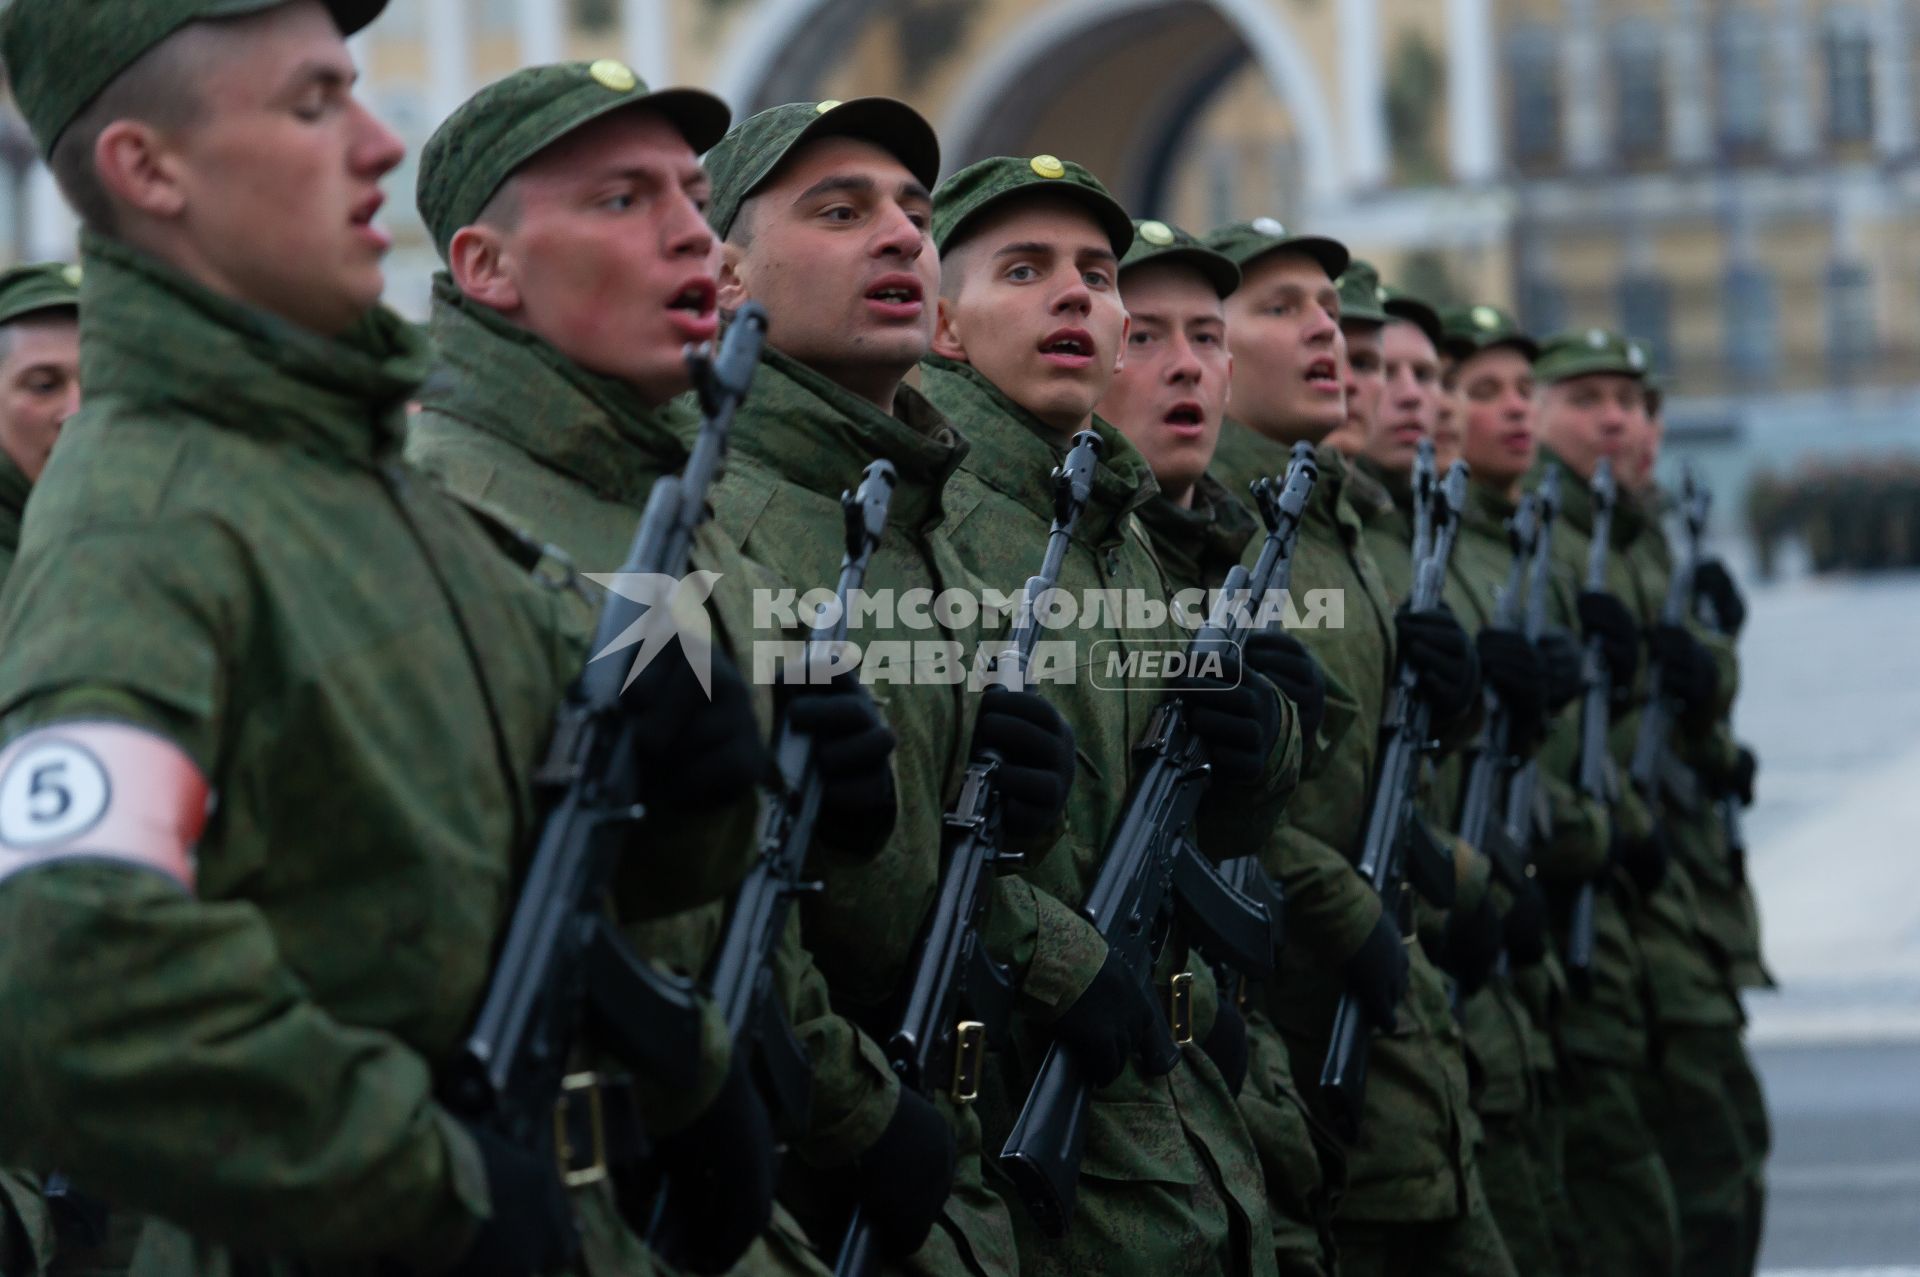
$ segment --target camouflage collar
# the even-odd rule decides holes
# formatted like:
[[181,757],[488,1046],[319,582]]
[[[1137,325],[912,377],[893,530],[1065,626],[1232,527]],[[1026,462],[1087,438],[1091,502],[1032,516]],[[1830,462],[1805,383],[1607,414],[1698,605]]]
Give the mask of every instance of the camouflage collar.
[[1229,417],[1224,423],[1209,471],[1237,501],[1251,508],[1250,485],[1259,478],[1284,476],[1291,459],[1289,446],[1267,438],[1254,429]]
[[81,320],[81,377],[91,404],[114,400],[175,406],[222,428],[362,464],[377,463],[398,451],[403,431],[405,404],[426,374],[429,353],[423,333],[380,306],[338,339],[325,338],[201,287],[150,256],[104,236],[82,235],[84,274]]
[[431,327],[435,364],[420,397],[423,406],[466,422],[574,478],[608,499],[633,506],[643,502],[659,472],[677,470],[684,464],[688,446],[669,423],[673,413],[686,411],[680,403],[649,410],[624,383],[588,372],[540,338],[511,324],[488,308],[468,301],[444,272],[435,277]]
[[1391,473],[1370,457],[1361,454],[1350,461],[1354,471],[1370,480],[1384,492],[1394,507],[1403,513],[1410,513],[1413,498],[1411,473]]
[[[931,355],[922,363],[922,385],[929,400],[966,436],[971,448],[964,469],[1041,517],[1052,519],[1054,500],[1051,472],[1067,451],[1055,432],[1003,393],[972,366]],[[1122,536],[1126,516],[1147,505],[1159,492],[1145,461],[1119,431],[1096,416],[1092,425],[1103,446],[1090,503],[1076,539],[1103,545]]]
[[897,467],[899,481],[892,500],[890,523],[922,530],[937,525],[943,517],[941,493],[968,450],[968,444],[913,387],[902,385],[897,393],[894,414],[889,414],[806,365],[770,347],[764,353],[751,390],[736,419],[732,451],[812,491],[835,497],[856,485],[865,466],[875,459],[887,459]]
[[1506,523],[1517,512],[1518,506],[1489,485],[1473,481],[1468,488],[1468,499],[1462,522],[1462,527],[1496,532],[1504,536]]
[[1251,512],[1231,495],[1221,482],[1209,473],[1200,477],[1191,507],[1180,506],[1161,493],[1138,512],[1172,585],[1178,588],[1216,588],[1232,566],[1240,562],[1259,525]]

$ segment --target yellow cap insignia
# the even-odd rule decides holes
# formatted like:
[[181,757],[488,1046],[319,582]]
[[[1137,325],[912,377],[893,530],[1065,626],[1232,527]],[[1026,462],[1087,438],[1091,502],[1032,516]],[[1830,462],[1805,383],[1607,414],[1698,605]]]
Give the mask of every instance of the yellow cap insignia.
[[76,289],[80,287],[83,279],[83,272],[81,266],[73,263],[64,267],[60,274],[68,286]]
[[1501,325],[1501,316],[1490,306],[1481,305],[1473,308],[1471,312],[1471,319],[1476,328],[1485,331],[1492,331],[1498,329]]
[[604,59],[593,62],[588,69],[589,76],[601,86],[614,92],[627,92],[633,90],[638,83],[637,76],[628,66],[618,60]]
[[1174,235],[1170,228],[1162,222],[1155,220],[1141,222],[1138,233],[1141,239],[1154,246],[1166,246],[1174,243]]
[[1273,237],[1283,237],[1286,233],[1283,224],[1276,219],[1262,216],[1251,221],[1251,229],[1260,234]]
[[1058,179],[1064,177],[1066,173],[1065,165],[1055,156],[1048,154],[1034,156],[1030,163],[1030,168],[1038,176],[1048,179]]
[[833,99],[828,99],[818,102],[815,108],[817,114],[824,114],[841,105],[841,100]]

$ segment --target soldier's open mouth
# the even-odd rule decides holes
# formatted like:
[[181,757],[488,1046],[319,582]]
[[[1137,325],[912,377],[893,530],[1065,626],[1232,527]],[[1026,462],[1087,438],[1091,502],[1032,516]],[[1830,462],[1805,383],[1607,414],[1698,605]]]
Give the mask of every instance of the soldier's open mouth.
[[704,316],[714,310],[717,299],[717,289],[711,280],[696,280],[685,286],[669,303],[669,309],[685,311]]

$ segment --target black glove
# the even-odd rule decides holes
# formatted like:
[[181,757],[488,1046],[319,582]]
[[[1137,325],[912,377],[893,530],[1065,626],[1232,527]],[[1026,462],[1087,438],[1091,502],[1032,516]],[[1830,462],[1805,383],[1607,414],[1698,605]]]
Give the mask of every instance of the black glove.
[[1041,836],[1055,827],[1062,818],[1074,776],[1075,747],[1072,729],[1055,708],[1039,694],[989,687],[982,696],[970,749],[976,754],[989,748],[998,752],[1002,761],[998,772],[1004,833],[1016,838]]
[[1662,693],[1678,700],[1687,714],[1696,715],[1711,708],[1718,692],[1718,674],[1711,656],[1703,645],[1683,626],[1662,624],[1649,634],[1649,648],[1659,665]]
[[1724,563],[1717,559],[1710,559],[1700,564],[1695,570],[1694,585],[1696,599],[1704,599],[1710,604],[1718,623],[1716,627],[1731,636],[1738,636],[1744,625],[1747,614],[1745,602]]
[[1178,1047],[1173,1042],[1163,1012],[1129,970],[1110,952],[1091,984],[1054,1024],[1055,1039],[1075,1056],[1090,1083],[1096,1088],[1108,1085],[1120,1076],[1130,1053],[1138,1056],[1143,1070],[1153,1077],[1170,1071],[1181,1059]]
[[639,797],[644,805],[693,811],[727,802],[764,779],[770,756],[753,711],[748,688],[732,660],[716,646],[711,653],[711,698],[703,691],[682,649],[677,636],[655,655],[620,699],[633,718]]
[[1556,714],[1577,699],[1585,689],[1583,654],[1579,643],[1569,631],[1555,626],[1542,632],[1536,645],[1541,658],[1547,686],[1547,713]]
[[1625,839],[1615,836],[1610,851],[1610,858],[1625,870],[1644,896],[1650,896],[1664,880],[1672,856],[1664,833],[1657,828],[1645,839]]
[[550,1160],[537,1157],[484,1127],[464,1125],[481,1153],[493,1214],[482,1223],[466,1253],[446,1277],[528,1277],[568,1264],[581,1248],[567,1195]]
[[1523,744],[1537,739],[1545,726],[1548,689],[1544,664],[1535,645],[1517,630],[1489,626],[1478,633],[1475,643],[1479,665],[1485,682],[1492,687],[1508,711],[1517,730],[1517,740]]
[[[771,1221],[775,1181],[774,1140],[770,1116],[754,1083],[744,1052],[736,1052],[727,1079],[712,1103],[688,1127],[656,1141],[654,1163],[671,1184],[670,1207],[653,1240],[659,1253],[673,1266],[693,1273],[718,1274],[733,1268]],[[627,1218],[646,1218],[623,1210]]]
[[1222,678],[1192,677],[1175,680],[1174,686],[1187,697],[1187,722],[1198,739],[1204,743],[1214,776],[1226,784],[1248,786],[1260,784],[1280,729],[1281,710],[1274,686],[1252,675],[1237,649],[1228,649]]
[[1300,736],[1304,742],[1312,740],[1324,718],[1326,702],[1326,687],[1324,675],[1317,661],[1303,643],[1290,634],[1278,629],[1256,634],[1247,641],[1244,652],[1245,663],[1272,683],[1295,707]]
[[1483,986],[1497,959],[1503,942],[1502,921],[1490,894],[1483,894],[1475,909],[1467,910],[1456,908],[1449,911],[1444,934],[1441,965],[1454,976],[1463,995],[1474,993]]
[[822,822],[832,827],[834,844],[858,853],[877,854],[892,830],[898,810],[890,761],[897,739],[855,671],[845,671],[826,684],[795,687],[786,710],[787,721],[795,730],[815,736],[814,758],[822,784]]
[[1213,1026],[1200,1046],[1222,1074],[1231,1095],[1238,1097],[1246,1079],[1250,1061],[1248,1032],[1245,1020],[1231,999],[1225,996],[1223,989]]
[[1399,651],[1418,676],[1421,694],[1427,701],[1438,724],[1453,721],[1472,710],[1480,694],[1479,673],[1473,642],[1444,603],[1431,610],[1417,613],[1403,608],[1395,617]]
[[1739,747],[1730,786],[1731,793],[1738,798],[1743,807],[1753,805],[1755,791],[1754,787],[1757,771],[1757,757],[1751,749],[1743,745]]
[[1381,1031],[1391,1031],[1396,1023],[1396,1008],[1406,993],[1409,981],[1409,963],[1402,935],[1391,917],[1383,913],[1362,945],[1346,962],[1345,974],[1348,987],[1359,999],[1370,1021]]
[[1599,640],[1614,687],[1623,692],[1630,689],[1638,670],[1642,633],[1627,608],[1616,596],[1604,592],[1586,591],[1578,596],[1577,609],[1585,638]]
[[1503,942],[1513,966],[1530,966],[1543,960],[1547,951],[1547,904],[1544,894],[1532,878],[1526,878],[1513,893],[1513,901],[1502,920]]
[[934,1105],[910,1087],[901,1087],[897,1108],[877,1142],[855,1160],[854,1169],[859,1202],[874,1228],[883,1249],[895,1256],[910,1256],[925,1243],[951,1191],[957,1163],[957,1145],[951,1126]]

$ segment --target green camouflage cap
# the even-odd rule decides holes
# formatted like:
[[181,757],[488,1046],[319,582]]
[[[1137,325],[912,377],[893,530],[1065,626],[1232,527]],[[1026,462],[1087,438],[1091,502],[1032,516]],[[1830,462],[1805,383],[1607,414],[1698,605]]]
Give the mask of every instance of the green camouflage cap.
[[1389,319],[1409,322],[1420,328],[1438,351],[1446,350],[1444,328],[1438,311],[1426,301],[1403,289],[1386,284],[1382,289],[1383,298],[1382,305]]
[[1534,364],[1534,375],[1539,382],[1551,384],[1586,375],[1608,373],[1644,379],[1650,364],[1645,348],[1616,333],[1599,327],[1559,334],[1547,340]]
[[40,263],[13,268],[0,275],[0,326],[30,314],[55,309],[78,309],[80,302],[79,289],[82,276],[81,266],[62,263]]
[[1134,238],[1134,224],[1125,209],[1086,168],[1046,153],[1029,157],[996,156],[978,161],[949,176],[935,192],[932,231],[935,248],[943,254],[965,228],[986,213],[1020,197],[1043,194],[1059,196],[1078,203],[1089,212],[1105,232],[1117,257],[1125,256]]
[[568,134],[615,111],[641,106],[662,113],[682,134],[696,153],[706,151],[725,134],[731,114],[721,99],[696,88],[651,89],[624,63],[609,59],[551,64],[519,70],[485,87],[459,107],[431,136],[422,153],[415,192],[419,211],[443,259],[457,230],[474,222],[501,185],[522,165]]
[[[138,58],[183,27],[200,20],[240,17],[274,8],[288,0],[14,0],[0,15],[0,61],[4,61],[15,102],[45,155],[50,155],[61,134],[79,113]],[[386,5],[386,0],[323,0],[343,35],[352,34],[371,22]]]
[[1385,295],[1377,269],[1366,260],[1352,259],[1336,280],[1341,306],[1341,324],[1366,324],[1384,326],[1389,317],[1384,307]]
[[1514,348],[1531,362],[1540,355],[1540,345],[1527,335],[1513,315],[1493,305],[1481,303],[1447,308],[1441,315],[1447,351],[1458,361],[1484,350],[1502,346]]
[[787,155],[803,142],[828,137],[851,137],[868,141],[891,153],[930,191],[938,179],[940,160],[938,139],[931,125],[909,105],[892,98],[868,97],[844,101],[834,100],[788,104],[764,110],[732,127],[704,158],[712,187],[707,221],[723,239],[729,233],[742,204],[771,177]]
[[1283,224],[1271,217],[1260,217],[1247,221],[1234,223],[1217,228],[1204,237],[1206,244],[1229,258],[1245,273],[1254,261],[1278,251],[1295,251],[1309,256],[1325,269],[1329,278],[1337,280],[1347,269],[1351,256],[1346,246],[1338,241],[1322,236],[1290,234]]
[[1230,259],[1206,246],[1201,240],[1173,224],[1153,219],[1136,219],[1133,223],[1134,239],[1119,263],[1122,280],[1128,269],[1149,263],[1177,264],[1190,267],[1203,275],[1223,299],[1238,289],[1241,278],[1240,270]]

